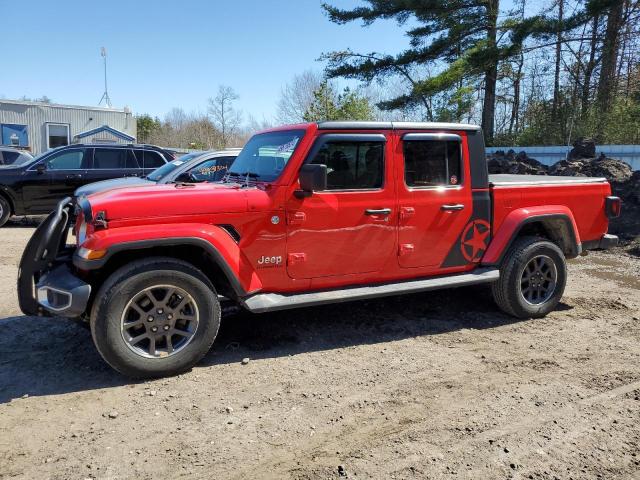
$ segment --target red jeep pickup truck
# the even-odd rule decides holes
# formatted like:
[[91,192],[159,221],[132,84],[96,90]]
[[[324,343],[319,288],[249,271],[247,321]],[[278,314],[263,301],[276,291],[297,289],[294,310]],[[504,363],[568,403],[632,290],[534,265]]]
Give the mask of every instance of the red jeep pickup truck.
[[[232,300],[253,313],[484,283],[491,284],[497,305],[508,314],[521,318],[541,317],[555,308],[564,291],[567,273],[565,258],[574,258],[586,250],[614,246],[618,238],[607,234],[608,218],[619,215],[620,203],[604,178],[488,175],[482,131],[476,126],[460,124],[376,122],[324,122],[281,127],[258,133],[249,140],[222,182],[205,184],[177,183],[154,186],[121,188],[61,202],[29,241],[21,261],[18,288],[21,310],[28,315],[83,317],[90,322],[93,339],[100,354],[113,368],[133,378],[175,374],[189,369],[205,355],[213,343],[220,324],[220,299]],[[75,231],[75,245],[66,244],[70,228]]]

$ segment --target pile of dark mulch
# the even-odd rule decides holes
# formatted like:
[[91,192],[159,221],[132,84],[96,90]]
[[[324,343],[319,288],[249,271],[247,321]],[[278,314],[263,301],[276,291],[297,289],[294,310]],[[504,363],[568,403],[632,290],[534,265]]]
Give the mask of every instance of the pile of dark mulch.
[[516,174],[547,175],[548,167],[537,160],[528,156],[525,151],[517,153],[513,150],[509,150],[505,153],[504,151],[497,151],[487,157],[488,163],[488,169],[490,174],[497,174],[501,173]]
[[590,177],[604,177],[612,183],[625,183],[631,178],[633,171],[630,165],[620,160],[609,158],[602,154],[598,158],[592,158],[568,159],[557,162],[549,168],[549,175]]
[[549,167],[528,156],[524,150],[517,154],[513,150],[505,151],[499,151],[487,157],[489,173],[496,174],[500,173],[569,176],[586,177],[604,177],[610,182],[613,194],[620,197],[623,202],[622,215],[617,219],[612,220],[610,226],[610,232],[620,235],[624,240],[632,240],[640,235],[640,171],[634,172],[630,165],[620,160],[609,158],[602,153],[596,157],[596,145],[593,140],[580,138],[574,144],[566,160],[562,160]]

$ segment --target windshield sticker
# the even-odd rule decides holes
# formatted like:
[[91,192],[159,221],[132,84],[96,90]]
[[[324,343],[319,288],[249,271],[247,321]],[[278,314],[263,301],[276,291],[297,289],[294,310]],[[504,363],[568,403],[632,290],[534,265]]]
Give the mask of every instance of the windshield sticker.
[[198,169],[198,173],[202,175],[210,175],[216,172],[221,171],[225,171],[229,168],[225,165],[213,165],[215,166],[201,167]]
[[294,149],[297,144],[298,140],[298,138],[294,138],[294,139],[287,143],[283,145],[279,146],[276,153],[293,152]]

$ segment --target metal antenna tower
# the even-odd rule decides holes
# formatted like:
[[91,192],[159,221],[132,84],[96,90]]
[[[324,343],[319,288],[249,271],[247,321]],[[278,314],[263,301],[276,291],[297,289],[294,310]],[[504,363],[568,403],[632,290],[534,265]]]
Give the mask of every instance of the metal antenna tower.
[[111,100],[108,93],[107,82],[107,53],[105,47],[101,47],[101,55],[104,61],[104,92],[100,100],[99,105],[104,101],[106,106],[110,108],[112,107]]

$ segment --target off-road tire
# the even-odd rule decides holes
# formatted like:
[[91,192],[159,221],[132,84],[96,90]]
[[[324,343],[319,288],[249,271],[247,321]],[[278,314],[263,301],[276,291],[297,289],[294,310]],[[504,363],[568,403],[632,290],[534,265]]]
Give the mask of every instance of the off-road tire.
[[[220,324],[221,309],[214,287],[204,274],[192,265],[186,262],[166,257],[152,257],[133,262],[117,270],[107,278],[96,295],[91,314],[90,323],[92,337],[98,351],[104,360],[117,371],[130,378],[140,379],[175,375],[189,370],[209,351],[216,337]],[[199,320],[195,333],[189,343],[181,350],[165,358],[146,358],[135,353],[125,341],[121,332],[121,324],[124,310],[130,300],[141,291],[154,285],[168,283],[177,285],[193,297],[199,312]]]
[[[565,256],[560,248],[555,244],[543,238],[527,236],[517,239],[504,256],[500,268],[500,279],[491,285],[494,299],[499,308],[508,314],[521,319],[544,317],[556,307],[562,297],[565,288],[567,275]],[[555,288],[549,298],[541,303],[534,305],[526,301],[522,293],[521,281],[524,269],[531,260],[541,255],[551,259],[556,269],[556,277]]]
[[0,227],[4,226],[7,222],[11,215],[11,207],[8,201],[2,196],[0,196]]

